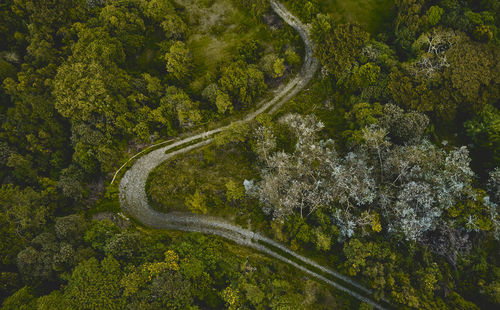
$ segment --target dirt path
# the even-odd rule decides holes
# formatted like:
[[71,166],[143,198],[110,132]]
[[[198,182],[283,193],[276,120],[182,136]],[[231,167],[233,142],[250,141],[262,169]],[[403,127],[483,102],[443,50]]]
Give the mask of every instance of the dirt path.
[[[179,213],[161,213],[156,211],[149,205],[146,190],[146,184],[148,176],[152,170],[166,160],[176,155],[181,154],[211,143],[214,135],[229,127],[226,126],[189,137],[153,151],[139,158],[131,168],[124,174],[119,187],[120,202],[123,210],[143,224],[151,228],[176,230],[217,235],[240,244],[257,250],[295,267],[315,278],[320,280],[378,309],[385,309],[370,297],[372,292],[349,278],[338,273],[294,252],[272,240],[252,231],[231,224],[221,219],[202,215]],[[273,113],[305,87],[312,78],[316,71],[318,66],[317,60],[313,57],[313,45],[308,35],[308,28],[289,12],[279,2],[271,1],[272,8],[282,19],[299,33],[304,42],[306,52],[303,66],[301,72],[290,82],[276,91],[272,100],[261,103],[256,111],[249,113],[242,121],[250,121],[263,112]],[[201,143],[196,141],[201,139]]]

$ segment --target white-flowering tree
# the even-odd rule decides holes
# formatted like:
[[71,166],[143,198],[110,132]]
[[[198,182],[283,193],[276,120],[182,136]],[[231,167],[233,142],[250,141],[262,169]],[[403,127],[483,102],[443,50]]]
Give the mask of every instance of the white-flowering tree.
[[424,232],[435,229],[440,221],[443,212],[461,200],[473,195],[472,180],[474,175],[469,166],[470,160],[467,149],[463,147],[447,152],[438,148],[425,139],[417,144],[408,146],[391,145],[384,155],[384,159],[381,163],[381,168],[373,171],[383,174],[376,180],[380,180],[378,198],[378,205],[389,229],[403,233],[407,239],[415,240],[420,238]]
[[500,202],[500,167],[498,167],[491,171],[489,175],[490,177],[488,183],[488,190],[491,195],[491,199],[486,199],[489,209],[489,216],[493,224],[494,233],[497,240],[500,240],[500,214],[498,205]]
[[500,202],[500,167],[498,167],[489,173],[488,188],[488,189],[491,194],[492,200],[495,202]]
[[[318,141],[318,133],[325,126],[313,116],[287,115],[279,121],[287,125],[293,133],[296,143],[292,154],[281,151],[272,152],[276,147],[276,141],[271,129],[263,126],[258,127],[255,133],[254,150],[264,164],[262,171],[262,180],[254,187],[246,186],[248,193],[260,199],[267,211],[272,214],[274,219],[283,220],[295,211],[299,211],[301,216],[309,215],[319,208],[325,208],[337,202],[347,208],[343,215],[348,217],[350,209],[362,205],[372,203],[376,197],[375,192],[375,182],[370,172],[372,168],[367,165],[367,158],[363,154],[351,153],[344,158],[339,158],[333,146],[333,140]],[[348,223],[353,222],[354,226],[369,223],[368,217],[349,218]]]
[[334,150],[333,141],[319,141],[318,136],[324,125],[314,117],[291,114],[282,118],[280,122],[288,126],[297,142],[291,153],[276,149],[276,141],[270,128],[262,126],[257,129],[254,147],[263,164],[261,181],[247,188],[248,193],[260,199],[267,211],[272,214],[274,219],[283,220],[294,212],[299,212],[301,216],[307,216],[319,208],[332,208],[332,220],[339,228],[341,235],[349,237],[361,226],[371,226],[375,231],[380,231],[379,218],[388,231],[401,233],[409,240],[421,240],[425,232],[433,231],[440,225],[452,225],[452,221],[446,222],[444,215],[447,210],[461,201],[475,196],[472,182],[474,175],[469,166],[470,162],[469,153],[465,147],[454,149],[448,152],[437,147],[424,139],[414,139],[412,145],[398,145],[391,143],[387,137],[387,132],[384,128],[370,127],[363,129],[363,144],[342,157]]
[[413,48],[419,52],[419,58],[412,66],[412,72],[417,75],[422,75],[430,79],[435,73],[440,71],[445,68],[450,66],[446,56],[446,51],[452,47],[457,41],[459,37],[454,31],[441,29],[442,28],[435,28],[431,31],[423,34],[417,39],[413,45]]
[[[276,219],[284,219],[295,210],[299,211],[301,215],[309,214],[321,206],[325,206],[331,203],[330,192],[325,181],[324,165],[331,165],[336,156],[330,143],[316,143],[317,133],[323,128],[323,124],[311,116],[303,117],[296,115],[289,115],[280,120],[291,128],[297,140],[293,154],[288,154],[282,151],[271,153],[276,146],[275,138],[270,129],[263,126],[257,127],[254,149],[259,157],[265,164],[262,171],[262,179],[255,194]],[[314,165],[320,165],[315,169],[310,169]]]

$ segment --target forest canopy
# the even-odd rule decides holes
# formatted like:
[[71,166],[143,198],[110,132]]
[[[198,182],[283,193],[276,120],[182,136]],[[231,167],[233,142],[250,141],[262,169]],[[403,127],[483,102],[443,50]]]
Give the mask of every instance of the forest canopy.
[[170,158],[153,170],[146,184],[147,199],[156,211],[210,215],[261,234],[371,290],[373,300],[403,309],[495,309],[500,305],[500,37],[500,0],[283,0],[281,4],[307,26],[319,67],[309,84],[272,114],[265,113],[248,122],[240,122],[302,74],[307,49],[299,33],[277,15],[267,0],[5,0],[0,4],[0,309],[371,309],[369,305],[271,257],[214,236],[148,228],[126,214],[120,207],[119,182],[134,160],[115,173],[130,157],[154,144],[176,140],[225,126],[211,144]]

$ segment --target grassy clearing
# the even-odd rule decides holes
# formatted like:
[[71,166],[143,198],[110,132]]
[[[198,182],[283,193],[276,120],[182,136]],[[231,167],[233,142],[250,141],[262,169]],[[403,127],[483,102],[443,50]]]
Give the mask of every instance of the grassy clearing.
[[271,34],[271,30],[266,26],[251,16],[249,12],[244,11],[233,5],[232,0],[176,0],[177,4],[184,9],[187,17],[188,25],[191,34],[187,41],[187,45],[192,53],[195,64],[196,74],[203,78],[209,73],[213,76],[217,73],[217,68],[237,56],[237,47],[243,40],[255,39],[265,46],[270,46]]
[[394,11],[394,0],[323,0],[322,3],[323,7],[322,8],[323,13],[331,13],[341,21],[344,22],[356,22],[365,27],[367,31],[374,35],[391,26],[391,22]]
[[206,197],[209,214],[218,214],[223,213],[227,203],[225,199],[226,183],[231,180],[239,184],[243,183],[244,179],[256,178],[259,174],[251,164],[250,153],[243,148],[232,145],[218,148],[214,145],[209,145],[193,152],[177,156],[159,166],[151,173],[146,190],[154,208],[162,212],[179,211],[189,211],[185,204],[186,198],[198,191]]

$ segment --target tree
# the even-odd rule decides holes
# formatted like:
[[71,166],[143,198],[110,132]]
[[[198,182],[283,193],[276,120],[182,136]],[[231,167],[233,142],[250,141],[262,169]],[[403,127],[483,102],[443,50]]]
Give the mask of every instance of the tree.
[[230,287],[226,287],[221,293],[221,296],[228,306],[227,310],[233,310],[238,309],[241,302],[240,299],[238,290],[235,290]]
[[171,46],[168,53],[165,54],[164,58],[166,62],[166,66],[167,70],[176,80],[181,81],[185,80],[190,74],[191,69],[192,65],[192,61],[191,56],[189,50],[183,42],[179,41],[175,41]]
[[189,210],[194,213],[198,213],[205,214],[208,212],[206,204],[206,196],[203,194],[198,190],[196,190],[194,194],[187,197],[185,203]]
[[70,307],[74,309],[122,309],[125,305],[125,301],[122,297],[122,291],[120,287],[120,281],[122,277],[122,272],[119,264],[113,257],[107,257],[100,262],[93,258],[79,264],[73,271],[64,292],[64,297]]
[[457,112],[458,104],[453,98],[450,89],[443,86],[444,82],[441,75],[430,81],[421,76],[412,77],[408,72],[395,68],[390,75],[390,80],[388,86],[393,100],[399,105],[420,112],[431,112],[440,119],[449,121],[455,118]]
[[433,30],[423,34],[413,43],[412,47],[418,54],[418,60],[412,65],[412,69],[416,75],[422,75],[429,79],[435,74],[450,66],[445,53],[458,41],[458,35],[454,32],[450,30],[444,30],[440,28],[434,28]]
[[500,79],[498,73],[500,70],[500,55],[499,50],[487,45],[474,43],[463,37],[459,44],[455,44],[446,54],[450,65],[446,73],[449,80],[457,101],[461,101],[476,110],[485,104],[494,102],[500,98]]
[[221,77],[218,82],[221,90],[227,93],[231,98],[235,106],[248,106],[255,103],[255,100],[265,91],[267,87],[264,81],[264,74],[252,65],[247,66],[244,62],[238,61],[222,69]]
[[284,59],[278,57],[277,55],[273,54],[268,54],[261,59],[260,66],[262,70],[268,77],[273,78],[278,78],[282,77],[284,73],[286,68],[284,64]]
[[[159,113],[163,112],[163,115],[167,114],[166,110],[170,110],[177,114],[177,118],[179,123],[182,127],[191,127],[197,124],[201,121],[202,117],[200,112],[198,108],[200,102],[192,101],[191,99],[183,90],[178,88],[174,86],[167,87],[165,96],[160,100],[160,107],[152,113],[155,117]],[[163,118],[159,117],[156,119],[160,120]],[[166,117],[164,121],[168,121]]]
[[83,171],[75,165],[72,165],[67,168],[63,169],[59,178],[57,186],[61,191],[63,196],[71,199],[74,201],[79,202],[87,195],[87,190],[83,182]]
[[17,254],[17,266],[25,282],[35,284],[46,283],[50,283],[56,280],[57,275],[71,269],[77,263],[79,259],[72,245],[66,242],[59,242],[52,233],[42,233],[33,239],[28,247]]
[[238,47],[238,53],[241,58],[247,63],[252,64],[250,63],[255,63],[262,57],[264,50],[261,44],[256,40],[243,40]]
[[430,26],[434,26],[438,24],[444,12],[444,10],[440,7],[436,5],[434,6],[432,6],[428,9],[426,14],[428,22]]
[[164,21],[161,22],[161,26],[165,33],[166,39],[182,40],[185,38],[188,32],[188,26],[184,22],[179,16],[174,14],[164,16]]
[[401,144],[412,144],[421,140],[424,135],[424,133],[429,124],[429,118],[424,114],[413,111],[406,112],[402,109],[391,103],[384,105],[383,112],[380,122],[381,126],[388,129],[388,133],[392,141]]
[[[192,300],[190,294],[186,289],[190,286],[178,272],[179,268],[178,264],[179,258],[176,252],[169,250],[165,252],[165,261],[151,262],[145,263],[133,269],[122,278],[120,285],[123,288],[124,296],[136,306],[146,303],[153,303],[156,307],[165,306],[176,308],[181,307]],[[155,298],[148,298],[154,294]]]
[[147,1],[142,2],[143,8],[145,15],[157,22],[160,22],[164,20],[166,16],[170,14],[175,13],[175,9],[171,2],[166,0],[153,0]]
[[15,66],[8,62],[3,59],[0,59],[0,81],[3,81],[6,77],[15,78],[16,76],[17,70],[16,70]]
[[292,309],[298,309],[302,307],[304,301],[303,292],[295,292],[292,287],[291,283],[285,280],[279,279],[273,279],[268,288],[270,299],[269,306],[272,308],[277,309],[284,305],[285,305]]
[[5,217],[9,224],[9,226],[13,233],[23,237],[32,238],[45,224],[49,217],[51,205],[44,203],[44,200],[48,198],[34,191],[32,188],[28,187],[24,189],[9,184],[7,185],[3,185],[0,189],[0,202],[1,212]]
[[[135,125],[133,130],[134,134],[144,141],[150,141],[158,136],[171,136],[176,134],[175,127],[177,126],[178,116],[174,107],[165,95],[171,89],[165,87],[159,78],[144,73],[137,82],[134,94],[128,97],[128,100],[133,102],[134,105],[140,107],[134,116]],[[173,88],[171,93],[177,92],[177,89]],[[190,101],[186,103],[192,105]]]
[[319,180],[321,172],[309,168],[312,163],[321,158],[326,165],[331,163],[325,159],[333,155],[333,150],[327,147],[314,148],[313,155],[303,151],[311,147],[317,132],[325,126],[312,117],[302,118],[297,115],[290,115],[281,120],[294,130],[298,141],[296,145],[295,154],[291,155],[284,152],[278,152],[273,155],[267,155],[271,152],[265,149],[273,144],[264,142],[262,146],[261,160],[265,161],[268,166],[258,190],[252,194],[257,195],[266,208],[270,208],[274,218],[281,219],[288,217],[295,209],[299,209],[302,216],[306,210],[310,214],[317,208],[330,203],[330,196],[321,194],[326,183],[322,184]]
[[409,239],[420,239],[425,231],[432,230],[443,220],[441,216],[443,212],[451,207],[456,202],[468,197],[472,192],[472,178],[474,174],[469,166],[470,160],[466,147],[455,149],[447,153],[424,140],[414,146],[394,146],[385,144],[391,148],[384,150],[377,146],[382,142],[375,143],[367,140],[366,147],[376,156],[384,159],[379,165],[380,169],[373,170],[381,172],[380,179],[395,184],[397,189],[395,193],[380,191],[379,201],[383,216],[389,220],[389,226],[391,230],[400,231]]
[[9,310],[27,310],[36,308],[36,299],[33,295],[31,290],[27,285],[17,291],[12,295],[5,299],[2,304],[2,309]]
[[354,105],[350,111],[345,114],[345,118],[349,125],[349,129],[344,131],[342,135],[355,143],[359,143],[362,139],[362,129],[366,127],[380,123],[380,119],[383,115],[383,106],[378,103],[371,104],[367,102],[362,102]]
[[292,49],[287,49],[285,52],[285,59],[288,64],[295,68],[300,64],[301,60],[300,56]]
[[59,240],[62,240],[76,244],[82,239],[86,226],[85,220],[82,216],[75,214],[69,215],[64,217],[60,217],[56,218],[55,223],[55,227],[54,225],[56,235]]
[[37,309],[42,310],[62,310],[67,309],[68,306],[63,296],[61,291],[57,290],[53,290],[49,295],[42,296],[37,299]]
[[73,56],[58,68],[53,84],[54,88],[55,106],[59,113],[70,120],[72,127],[72,139],[74,150],[73,159],[88,173],[94,173],[100,168],[104,171],[110,170],[115,161],[114,145],[109,137],[119,132],[124,133],[130,132],[131,127],[127,119],[129,115],[129,106],[126,98],[130,88],[128,82],[130,78],[115,62],[124,60],[124,53],[119,41],[110,37],[102,28],[90,29],[83,25],[76,23],[74,27],[80,40],[72,45]]
[[[320,32],[316,38],[317,46],[315,52],[321,63],[329,73],[339,78],[352,71],[355,63],[362,49],[370,37],[360,26],[353,24],[340,24],[334,27],[333,25],[328,26],[315,26]],[[318,22],[322,20],[324,24],[328,22],[318,16]]]
[[[20,278],[18,273],[14,272],[4,271],[5,272],[0,272],[0,295],[4,301],[7,296],[9,296],[14,293],[15,290],[19,288],[20,284]],[[8,265],[3,262],[1,262],[2,264],[6,265]]]
[[[17,184],[33,184],[37,179],[33,177],[33,173],[46,176],[52,171],[61,169],[64,164],[63,158],[68,155],[68,134],[62,119],[54,108],[53,99],[51,95],[51,87],[45,86],[45,81],[52,79],[56,66],[52,65],[39,70],[26,64],[17,75],[17,82],[10,78],[6,78],[3,83],[5,91],[11,98],[13,105],[6,109],[6,117],[2,123],[2,140],[7,143],[13,157],[10,163],[16,174],[19,172],[23,174],[22,179],[18,180]],[[30,167],[28,172],[21,167]],[[23,164],[25,160],[29,161]]]
[[140,234],[132,232],[120,232],[122,233],[115,234],[107,241],[104,248],[104,252],[116,259],[124,261],[122,262],[136,261],[139,259],[138,255],[141,250],[140,246],[141,238]]
[[31,160],[31,156],[23,156],[17,153],[11,153],[6,162],[6,166],[12,169],[12,174],[18,182],[23,182],[24,179],[28,181],[25,183],[32,184],[36,179],[36,172],[34,168]]
[[464,124],[467,134],[472,140],[474,143],[474,149],[484,166],[491,167],[497,167],[500,163],[500,111],[492,105],[487,104],[481,111],[474,116],[475,117]]
[[24,278],[25,282],[31,282],[35,281],[37,282],[41,280],[47,281],[52,280],[52,274],[51,257],[45,253],[45,255],[41,255],[37,250],[32,247],[27,247],[22,251],[18,253],[17,260],[17,264],[19,271]]
[[127,113],[127,107],[125,101],[121,93],[128,88],[126,84],[126,78],[124,72],[115,67],[106,68],[98,62],[93,61],[89,63],[75,62],[68,62],[60,67],[54,81],[54,93],[56,100],[55,105],[58,111],[65,117],[69,119],[73,122],[89,122],[98,115],[104,116],[110,120],[115,120],[119,114]]
[[105,4],[105,0],[86,0],[87,7],[90,9],[93,9],[97,7],[103,6]]
[[243,185],[243,184],[235,182],[235,181],[231,179],[225,184],[226,188],[226,197],[228,201],[235,201],[239,200],[243,198],[245,194],[245,189]]
[[360,310],[373,310],[373,306],[370,305],[366,303],[363,302],[359,305],[361,306],[357,309]]
[[217,94],[215,101],[217,108],[218,113],[223,114],[227,112],[232,113],[233,109],[233,106],[231,101],[229,95],[221,91],[218,91]]
[[82,62],[87,63],[94,61],[99,61],[104,66],[111,66],[114,64],[122,64],[125,60],[125,51],[122,44],[118,39],[111,36],[108,31],[101,27],[92,27],[86,24],[77,22],[72,26],[78,37],[78,40],[71,45],[72,59]]
[[221,132],[217,135],[216,135],[214,139],[217,146],[221,146],[230,143],[241,143],[247,141],[251,132],[249,124],[246,122],[234,122],[226,129]]
[[115,224],[108,220],[104,220],[100,221],[92,221],[88,229],[84,235],[84,240],[89,244],[96,250],[104,251],[106,245],[112,237],[120,231],[120,230]]
[[397,15],[395,21],[395,29],[396,41],[400,49],[408,54],[415,37],[418,33],[421,24],[420,19],[420,15],[424,6],[425,0],[396,0],[395,4],[397,11]]
[[500,202],[500,167],[496,167],[496,168],[489,172],[489,179],[487,184],[487,188],[494,202]]
[[498,70],[499,62],[496,50],[487,45],[472,42],[462,33],[436,28],[429,32],[422,34],[413,46],[419,54],[416,62],[403,65],[400,69],[395,69],[391,72],[388,87],[396,103],[416,110],[420,112],[432,112],[441,119],[450,121],[454,119],[457,112],[468,113],[478,111],[486,104],[495,102],[500,96],[497,75],[493,74]]
[[262,305],[265,297],[265,293],[256,285],[250,284],[245,282],[242,286],[244,291],[245,291],[245,296],[247,300],[249,300],[252,305],[257,308],[260,305]]
[[490,27],[486,25],[482,24],[482,25],[477,25],[473,33],[473,37],[480,42],[488,42],[492,40],[494,36],[494,35]]
[[380,67],[371,63],[367,63],[355,69],[354,74],[354,79],[359,87],[364,87],[375,84],[377,81],[378,77],[380,73]]
[[28,29],[28,33],[27,37],[29,44],[27,48],[30,60],[39,68],[56,62],[57,57],[61,55],[61,51],[57,47],[60,37],[62,33],[67,33],[73,22],[77,20],[85,17],[85,5],[84,1],[75,1],[62,0],[26,1],[14,0],[12,4],[12,11],[17,15],[19,19],[23,18]]
[[[374,232],[380,232],[385,224],[388,231],[401,233],[407,240],[423,240],[423,233],[434,230],[440,225],[454,226],[455,221],[447,219],[442,215],[455,204],[473,195],[472,181],[474,174],[470,168],[470,159],[466,147],[454,149],[448,152],[440,149],[420,137],[415,137],[413,144],[393,145],[387,138],[387,129],[372,126],[362,130],[362,143],[344,156],[339,156],[334,150],[332,141],[317,141],[317,134],[323,126],[312,117],[303,117],[296,115],[288,115],[281,120],[294,131],[297,141],[293,153],[258,151],[264,164],[261,174],[262,179],[255,188],[250,189],[247,193],[258,198],[264,206],[264,211],[272,214],[274,219],[281,220],[289,217],[297,210],[301,216],[308,215],[320,209],[331,208],[333,222],[338,226],[341,236],[352,237],[358,228],[370,227]],[[482,209],[477,207],[473,212],[479,218]],[[273,147],[272,143],[267,143],[268,147]]]
[[315,0],[308,1],[304,1],[292,0],[290,4],[293,11],[300,15],[297,16],[304,22],[310,22],[320,11],[320,2]]
[[410,277],[409,275],[401,271],[394,274],[393,278],[393,285],[391,285],[391,292],[390,292],[392,299],[399,303],[404,305],[408,305],[409,307],[418,308],[421,304],[417,296],[416,290],[411,286]]
[[118,39],[123,45],[126,51],[133,55],[135,54],[143,47],[145,39],[144,35],[145,29],[145,23],[141,17],[141,13],[137,1],[117,1],[109,2],[101,10],[99,16],[101,20],[101,23],[110,34]]
[[316,229],[314,232],[314,236],[315,238],[314,242],[317,249],[323,251],[329,251],[331,248],[332,241],[331,237],[320,230]]

